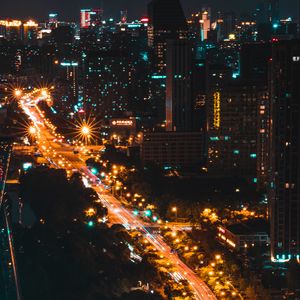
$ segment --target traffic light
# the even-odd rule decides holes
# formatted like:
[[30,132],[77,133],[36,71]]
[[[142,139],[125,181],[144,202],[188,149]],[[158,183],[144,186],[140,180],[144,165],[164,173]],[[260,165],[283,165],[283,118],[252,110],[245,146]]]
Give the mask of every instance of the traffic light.
[[153,218],[152,218],[155,223],[158,219],[158,217],[157,216],[153,216]]
[[135,216],[138,216],[139,212],[138,210],[134,210],[133,213]]

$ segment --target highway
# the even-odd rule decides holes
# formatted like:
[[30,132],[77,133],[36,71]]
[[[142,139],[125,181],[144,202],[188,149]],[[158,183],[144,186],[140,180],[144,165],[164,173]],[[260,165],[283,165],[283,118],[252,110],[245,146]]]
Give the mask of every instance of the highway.
[[[206,284],[188,266],[183,263],[177,255],[173,253],[171,248],[163,240],[162,236],[157,233],[152,233],[147,229],[147,225],[143,220],[136,216],[128,209],[123,207],[121,203],[114,197],[106,192],[96,176],[92,174],[85,164],[85,158],[80,154],[74,154],[73,150],[74,146],[62,141],[56,141],[56,135],[51,124],[46,121],[42,113],[36,105],[41,99],[36,92],[23,95],[20,100],[20,105],[24,111],[32,121],[36,130],[37,139],[39,150],[48,161],[57,167],[64,168],[69,172],[75,169],[79,170],[86,179],[86,180],[97,192],[102,202],[108,209],[110,214],[129,230],[134,228],[143,234],[144,238],[166,257],[172,265],[176,266],[176,273],[169,273],[175,280],[182,279],[188,281],[194,294],[196,300],[216,300],[217,298]],[[42,100],[48,99],[44,92]]]

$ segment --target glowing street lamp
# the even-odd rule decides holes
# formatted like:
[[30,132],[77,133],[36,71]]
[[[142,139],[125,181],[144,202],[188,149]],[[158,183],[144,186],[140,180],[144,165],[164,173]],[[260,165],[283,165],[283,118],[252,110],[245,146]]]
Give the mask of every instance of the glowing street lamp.
[[31,135],[35,135],[37,132],[36,128],[34,126],[30,126],[28,129],[29,134]]
[[48,95],[48,91],[46,89],[42,89],[41,94],[43,97],[47,97]]
[[177,223],[177,211],[178,213],[177,207],[173,207],[172,209],[172,213],[173,211],[175,213],[176,221]]
[[16,97],[20,97],[22,95],[22,91],[20,89],[16,89],[14,90],[14,94]]
[[81,132],[82,134],[86,136],[89,135],[90,131],[90,128],[88,126],[84,125],[83,127],[82,125]]

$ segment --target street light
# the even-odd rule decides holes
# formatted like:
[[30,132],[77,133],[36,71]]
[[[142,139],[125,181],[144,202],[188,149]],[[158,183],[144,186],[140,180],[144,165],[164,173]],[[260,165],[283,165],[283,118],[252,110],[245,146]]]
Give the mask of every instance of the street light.
[[44,97],[47,97],[48,95],[48,93],[46,89],[44,89],[41,91],[41,95]]
[[176,223],[177,221],[177,211],[178,213],[177,207],[173,207],[172,209],[172,213],[173,212],[175,213]]
[[34,126],[30,126],[28,129],[29,134],[31,135],[35,135],[37,131],[35,127]]
[[83,135],[88,135],[90,132],[90,128],[88,126],[84,125],[83,127],[82,125],[81,131]]
[[14,94],[16,97],[20,97],[22,95],[22,91],[20,89],[16,89],[14,90]]
[[90,137],[91,131],[91,130],[89,126],[85,124],[86,125],[82,125],[81,130],[80,129],[81,134],[85,141],[86,146]]

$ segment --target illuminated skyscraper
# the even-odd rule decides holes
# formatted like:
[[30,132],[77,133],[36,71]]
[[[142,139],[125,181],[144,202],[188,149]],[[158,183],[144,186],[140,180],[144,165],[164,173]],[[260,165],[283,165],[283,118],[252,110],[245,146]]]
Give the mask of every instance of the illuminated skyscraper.
[[56,13],[49,13],[49,19],[48,23],[49,21],[49,26],[52,27],[57,27],[58,23],[58,14]]
[[74,61],[63,61],[60,63],[61,67],[65,68],[66,72],[66,80],[69,84],[69,90],[68,95],[71,104],[76,104],[78,100],[79,85],[78,87],[78,62]]
[[171,39],[175,40],[185,38],[188,30],[186,21],[182,7],[179,0],[152,0],[148,6],[148,15],[149,19],[148,34],[148,43],[151,49],[150,54],[152,65],[152,70],[150,92],[150,100],[152,104],[153,112],[159,122],[164,121],[165,117],[165,97],[166,75],[166,60],[167,40]]
[[103,10],[99,8],[95,8],[97,9],[81,9],[80,14],[80,27],[85,29],[89,28],[93,26],[99,26],[101,23],[103,12]]
[[31,20],[30,20],[23,24],[23,35],[24,43],[27,44],[32,44],[36,42],[38,33],[38,24],[35,22]]
[[273,44],[272,66],[270,86],[271,88],[272,112],[271,143],[271,166],[270,173],[269,194],[271,225],[271,257],[273,261],[282,262],[288,261],[292,259],[300,259],[300,101],[300,40],[292,40],[288,41],[283,41]]
[[269,21],[273,24],[275,24],[279,22],[280,18],[279,13],[280,15],[279,8],[279,0],[268,0],[268,5]]
[[211,19],[210,12],[210,8],[204,8],[201,14],[201,18],[200,22],[201,26],[201,37],[202,41],[208,39],[208,34],[211,28],[211,22],[210,17]]
[[22,39],[22,32],[21,30],[22,26],[22,22],[19,20],[0,20],[0,27],[2,28],[1,31],[5,39],[9,40],[7,41],[20,42]]
[[126,23],[127,21],[127,14],[128,16],[127,10],[123,10],[120,12],[121,18],[121,23]]

